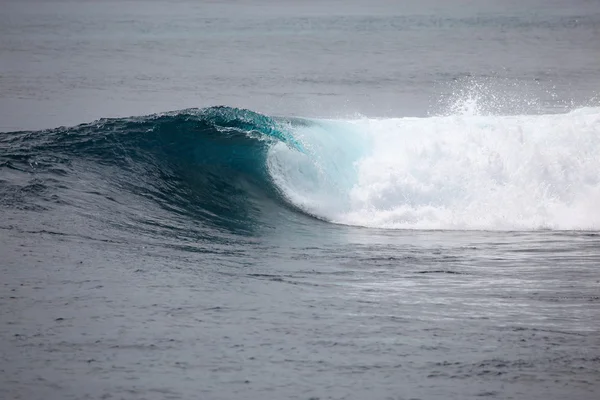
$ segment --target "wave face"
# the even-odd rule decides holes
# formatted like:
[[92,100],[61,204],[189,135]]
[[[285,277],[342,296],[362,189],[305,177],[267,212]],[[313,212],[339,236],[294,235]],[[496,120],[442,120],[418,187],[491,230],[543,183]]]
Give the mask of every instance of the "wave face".
[[194,109],[135,118],[104,119],[89,124],[43,131],[6,133],[1,136],[0,147],[1,187],[4,205],[13,208],[40,210],[62,206],[78,211],[88,217],[122,227],[130,227],[138,231],[145,227],[154,232],[160,226],[170,231],[195,229],[205,227],[250,230],[255,227],[257,217],[282,204],[265,168],[268,147],[274,143],[283,143],[301,152],[302,148],[277,120],[250,111],[225,107],[214,107],[200,110]]
[[[110,213],[113,221],[141,221],[154,226],[180,224],[245,229],[263,225],[274,226],[308,220],[302,215],[340,224],[396,229],[487,229],[491,230],[600,229],[600,157],[600,108],[586,108],[555,115],[492,116],[458,115],[422,118],[327,120],[270,117],[246,110],[224,107],[213,107],[132,118],[106,119],[70,128],[1,134],[0,156],[2,203],[5,207],[45,209],[59,205],[88,210],[100,199],[111,202],[112,206],[96,207],[93,214]],[[154,204],[167,214],[155,214]]]

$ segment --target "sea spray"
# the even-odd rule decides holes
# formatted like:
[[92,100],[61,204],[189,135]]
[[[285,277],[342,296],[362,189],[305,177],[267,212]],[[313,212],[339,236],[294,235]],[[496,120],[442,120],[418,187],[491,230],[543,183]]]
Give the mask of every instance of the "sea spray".
[[[302,133],[303,144],[308,148],[319,143],[318,159],[302,160],[280,145],[271,151],[269,159],[275,182],[289,200],[310,214],[336,223],[383,228],[418,229],[479,229],[502,230],[559,229],[600,229],[600,177],[597,173],[600,169],[600,108],[583,108],[565,114],[500,116],[457,115],[425,118],[363,119],[319,125],[318,132]],[[313,164],[307,171],[301,168]],[[351,154],[347,159],[339,155]]]

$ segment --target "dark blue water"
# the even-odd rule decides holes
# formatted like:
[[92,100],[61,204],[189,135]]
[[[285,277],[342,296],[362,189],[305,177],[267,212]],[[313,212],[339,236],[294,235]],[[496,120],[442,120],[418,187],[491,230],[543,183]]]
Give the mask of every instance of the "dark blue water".
[[247,399],[511,399],[596,399],[600,393],[600,175],[600,110],[599,106],[600,3],[593,1],[266,2],[62,1],[3,1],[0,16],[0,241],[0,398],[15,399]]

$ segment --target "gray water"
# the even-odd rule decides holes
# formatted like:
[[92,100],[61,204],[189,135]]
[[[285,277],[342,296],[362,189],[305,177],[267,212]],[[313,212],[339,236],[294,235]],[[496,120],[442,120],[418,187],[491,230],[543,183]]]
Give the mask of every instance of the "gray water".
[[[246,228],[215,227],[160,207],[150,197],[124,191],[105,177],[119,173],[103,164],[74,159],[63,175],[15,167],[9,142],[0,142],[0,399],[589,399],[600,398],[600,244],[598,229],[576,230],[394,230],[335,225],[286,208],[257,207]],[[419,116],[455,113],[475,99],[477,112],[486,115],[531,115],[563,113],[584,107],[597,107],[600,76],[600,3],[594,0],[552,1],[283,1],[204,2],[182,1],[2,1],[0,16],[0,131],[46,129],[109,117],[120,117],[223,104],[272,115],[338,119]],[[589,207],[589,220],[598,215]],[[592,190],[599,184],[590,176]]]
[[[444,111],[440,103],[454,91],[453,81],[474,80],[495,89],[493,94],[515,92],[519,98],[537,99],[541,110],[559,110],[590,104],[597,95],[600,81],[600,38],[599,18],[600,6],[596,0],[454,1],[243,1],[239,2],[163,1],[3,1],[0,16],[0,130],[41,129],[84,122],[103,117],[139,115],[191,107],[222,105],[243,107],[268,114],[331,117],[347,117],[356,113],[369,116],[417,116]],[[509,104],[496,105],[499,111],[519,105]]]

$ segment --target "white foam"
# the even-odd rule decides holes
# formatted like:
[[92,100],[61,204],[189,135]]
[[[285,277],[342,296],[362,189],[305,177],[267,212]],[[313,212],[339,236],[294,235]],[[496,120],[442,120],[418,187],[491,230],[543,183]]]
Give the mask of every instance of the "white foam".
[[584,108],[565,114],[543,115],[501,116],[456,115],[443,117],[384,119],[364,119],[332,123],[316,132],[309,127],[297,132],[298,139],[309,149],[313,146],[316,150],[308,155],[292,155],[292,150],[275,146],[270,157],[270,169],[275,182],[290,201],[312,214],[336,223],[383,228],[428,229],[481,229],[504,230],[557,229],[600,229],[600,108]]

